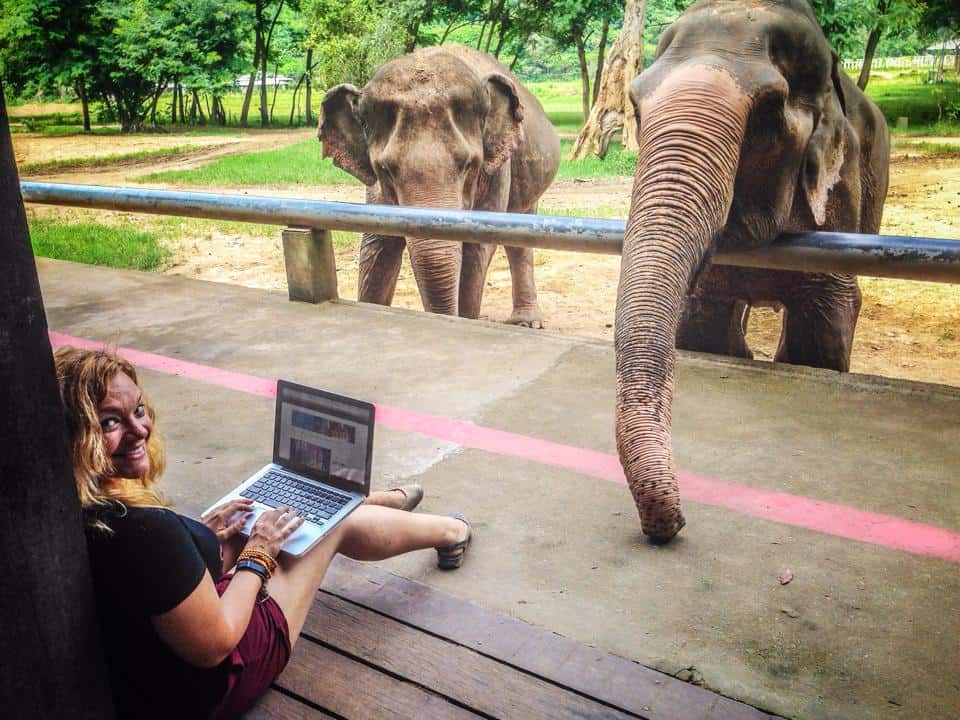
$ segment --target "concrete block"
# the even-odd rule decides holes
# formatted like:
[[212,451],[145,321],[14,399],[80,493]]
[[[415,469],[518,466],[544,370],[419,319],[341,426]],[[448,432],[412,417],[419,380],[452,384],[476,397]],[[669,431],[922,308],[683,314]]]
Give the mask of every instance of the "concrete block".
[[329,230],[314,228],[283,228],[282,235],[289,300],[317,303],[338,299],[338,295],[335,258],[332,243],[332,235]]

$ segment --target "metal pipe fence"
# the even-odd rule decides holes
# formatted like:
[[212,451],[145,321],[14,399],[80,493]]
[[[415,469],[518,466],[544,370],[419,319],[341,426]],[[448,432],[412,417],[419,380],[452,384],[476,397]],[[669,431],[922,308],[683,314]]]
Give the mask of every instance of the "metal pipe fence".
[[[25,202],[45,204],[240,221],[329,230],[343,230],[399,236],[426,237],[546,249],[611,254],[621,253],[625,226],[624,221],[557,216],[415,208],[286,198],[31,182],[20,183]],[[772,245],[751,251],[716,253],[710,260],[716,264],[810,272],[837,272],[895,278],[960,283],[960,241],[932,238],[825,232],[784,234]]]

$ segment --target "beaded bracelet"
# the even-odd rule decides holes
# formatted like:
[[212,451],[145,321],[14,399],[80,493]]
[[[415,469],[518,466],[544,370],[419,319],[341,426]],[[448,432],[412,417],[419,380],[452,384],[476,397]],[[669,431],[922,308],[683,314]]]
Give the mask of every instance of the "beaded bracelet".
[[268,580],[271,576],[276,569],[278,564],[276,559],[264,551],[257,549],[244,549],[238,557],[238,561],[248,559],[256,561],[263,565],[267,575]]

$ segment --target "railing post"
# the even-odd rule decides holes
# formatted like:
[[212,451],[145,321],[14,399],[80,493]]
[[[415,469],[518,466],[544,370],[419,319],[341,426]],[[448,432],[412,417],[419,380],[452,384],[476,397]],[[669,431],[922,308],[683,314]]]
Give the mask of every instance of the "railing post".
[[288,227],[283,229],[282,235],[289,299],[293,301],[301,301],[315,303],[338,299],[336,268],[331,232],[324,229],[312,228]]

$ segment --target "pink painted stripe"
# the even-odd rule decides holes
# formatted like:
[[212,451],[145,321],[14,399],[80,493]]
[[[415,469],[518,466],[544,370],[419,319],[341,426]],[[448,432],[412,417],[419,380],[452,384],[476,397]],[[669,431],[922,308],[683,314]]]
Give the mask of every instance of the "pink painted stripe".
[[[749,516],[812,530],[839,537],[904,551],[911,554],[934,557],[960,564],[960,532],[788,493],[766,490],[680,471],[678,475],[683,499],[737,512]],[[490,428],[464,421],[439,417],[384,405],[376,405],[377,424],[401,431],[418,433],[466,447],[524,459],[625,485],[626,481],[617,456]],[[139,367],[264,397],[276,397],[276,381],[127,348],[112,348]],[[93,349],[105,347],[103,343],[50,331],[53,345],[71,345]]]

